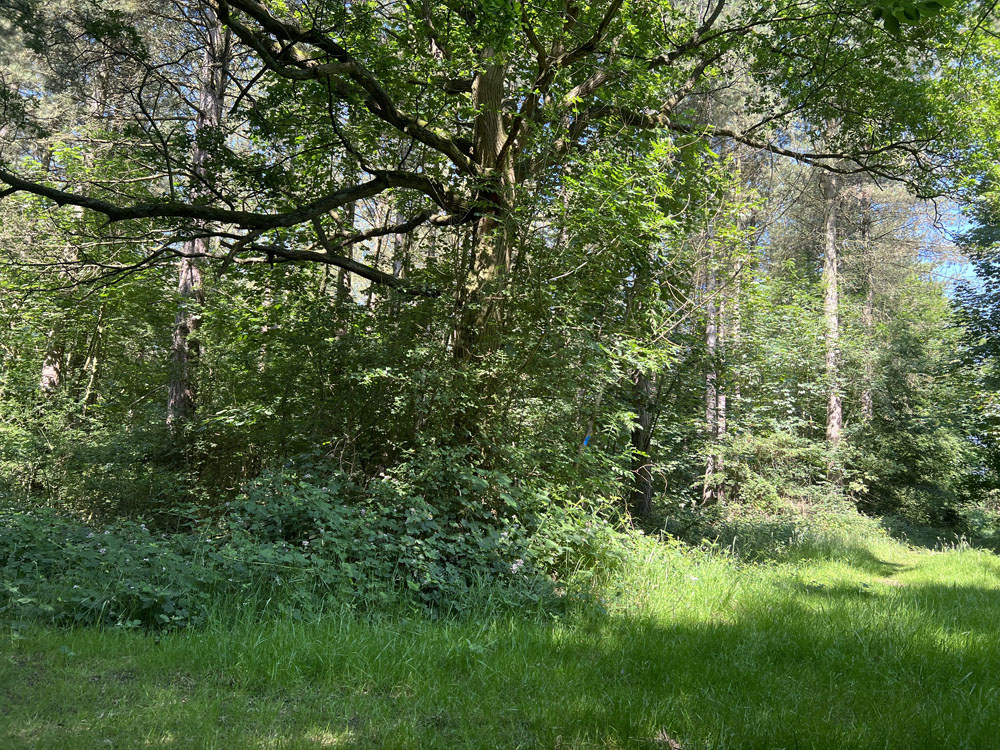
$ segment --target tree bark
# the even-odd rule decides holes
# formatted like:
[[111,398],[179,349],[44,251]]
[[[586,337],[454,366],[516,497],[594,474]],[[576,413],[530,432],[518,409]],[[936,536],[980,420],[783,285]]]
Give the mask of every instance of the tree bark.
[[98,310],[95,326],[88,348],[87,356],[83,367],[86,380],[81,397],[85,409],[97,402],[104,341],[104,326],[105,306],[102,302]]
[[874,350],[875,352],[874,329],[874,256],[871,239],[872,217],[871,199],[866,190],[861,193],[861,238],[866,272],[865,285],[865,297],[862,312],[862,322],[865,332],[866,351],[864,353],[864,363],[863,384],[861,396],[861,411],[863,420],[869,422],[873,417]]
[[[168,390],[167,423],[174,430],[195,415],[197,399],[195,377],[201,347],[197,334],[204,297],[200,255],[209,252],[209,241],[206,237],[185,241],[182,258],[179,263],[177,289],[178,303],[173,330]],[[222,121],[222,109],[227,80],[230,49],[230,33],[213,17],[207,24],[208,41],[199,73],[199,107],[195,123],[195,138],[207,129],[219,127]],[[205,194],[213,178],[209,156],[196,142],[192,151],[193,171],[191,191],[193,198]]]
[[706,298],[706,327],[705,340],[708,363],[706,374],[705,405],[705,429],[708,448],[705,473],[702,490],[702,505],[714,504],[718,499],[714,479],[715,473],[719,470],[721,461],[715,450],[715,444],[718,432],[719,401],[717,362],[719,339],[718,331],[719,313],[717,299],[717,277],[713,256],[709,256],[705,288]]
[[[337,285],[337,301],[341,306],[351,300],[352,292],[352,281],[350,272],[342,268],[338,270]],[[356,213],[356,204],[352,202],[345,207],[345,219],[346,231],[353,232],[355,223]],[[354,260],[354,246],[349,246],[343,251],[349,259]]]
[[460,361],[470,361],[486,353],[496,344],[497,322],[499,307],[495,294],[510,267],[510,249],[507,235],[509,216],[512,207],[515,179],[510,149],[503,153],[506,138],[502,112],[506,68],[488,49],[484,56],[488,61],[472,82],[473,105],[478,113],[474,125],[474,142],[475,160],[481,174],[480,195],[480,215],[473,228],[473,239],[466,279],[459,296],[459,311],[453,355]]
[[838,217],[839,198],[839,180],[838,175],[826,172],[822,177],[824,208],[824,245],[822,283],[824,294],[825,353],[825,372],[827,384],[827,408],[826,439],[829,447],[836,448],[841,440],[843,416],[839,366],[840,362],[839,297]]
[[633,517],[645,520],[651,516],[653,491],[652,468],[649,452],[651,444],[653,417],[652,404],[654,389],[650,375],[636,371],[633,382],[637,419],[630,436],[632,451],[632,464],[633,484],[629,499],[629,511]]

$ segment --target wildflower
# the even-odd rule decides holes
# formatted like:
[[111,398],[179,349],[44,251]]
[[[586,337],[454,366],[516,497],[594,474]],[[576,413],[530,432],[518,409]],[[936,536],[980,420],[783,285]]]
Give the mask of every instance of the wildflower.
[[524,560],[519,558],[513,562],[511,566],[511,570],[512,574],[517,574],[524,566]]

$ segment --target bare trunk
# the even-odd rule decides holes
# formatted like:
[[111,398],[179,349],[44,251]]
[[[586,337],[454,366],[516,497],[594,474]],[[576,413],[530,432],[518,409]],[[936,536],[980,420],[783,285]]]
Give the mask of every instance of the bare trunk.
[[[352,300],[352,280],[351,275],[346,269],[339,269],[337,280],[337,302],[342,305]],[[348,234],[353,233],[357,214],[357,206],[355,202],[349,202],[344,209],[344,219],[345,229]],[[346,171],[344,177],[346,184],[354,184],[359,178],[358,170],[352,165]],[[350,259],[354,260],[354,245],[349,245],[341,251]]]
[[491,61],[476,76],[472,87],[473,105],[479,112],[475,122],[474,141],[476,160],[484,177],[480,190],[483,205],[482,214],[474,226],[472,248],[466,279],[458,299],[459,313],[455,337],[454,356],[458,361],[469,361],[489,351],[496,343],[497,324],[500,312],[495,293],[510,268],[510,244],[507,236],[509,212],[513,201],[514,176],[510,154],[501,155],[505,138],[504,124],[501,112],[506,70],[499,62]]
[[866,422],[873,419],[874,350],[874,256],[871,243],[871,228],[872,222],[870,197],[863,192],[861,202],[861,237],[866,267],[865,296],[862,312],[862,321],[865,331],[865,341],[863,385],[861,396],[861,407],[862,417]]
[[[344,269],[340,269],[338,273],[337,284],[337,303],[344,304],[351,300],[352,286],[352,280],[349,272]],[[356,210],[356,205],[352,202],[345,207],[345,217],[346,231],[351,233],[354,229]],[[346,256],[353,261],[354,258],[354,250],[353,245],[348,245],[343,251]]]
[[[722,376],[726,359],[726,348],[728,344],[728,330],[727,315],[729,311],[725,297],[719,303],[718,336],[717,349],[715,358],[716,384],[716,404],[715,439],[716,445],[725,439],[727,431],[727,401],[726,384]],[[725,485],[719,481],[714,489],[714,501],[720,503],[725,502]],[[718,475],[724,471],[723,458],[720,452],[716,452],[715,471]]]
[[[200,355],[200,343],[196,335],[200,324],[200,309],[204,301],[200,257],[209,251],[209,241],[206,237],[186,241],[178,270],[178,304],[172,337],[170,374],[168,388],[167,424],[175,428],[194,415],[196,406],[195,372]],[[213,20],[208,27],[209,43],[206,48],[200,72],[200,101],[195,126],[196,136],[206,129],[220,126],[222,119],[222,108],[227,79],[230,47],[230,33]],[[207,193],[213,177],[207,154],[196,143],[192,154],[194,170],[191,191],[193,198]]]
[[715,476],[723,471],[723,460],[718,448],[718,442],[725,436],[727,399],[720,378],[720,359],[725,343],[725,304],[719,300],[719,286],[714,254],[708,259],[705,290],[706,296],[706,353],[708,360],[705,395],[705,427],[708,449],[701,501],[702,506],[724,501],[724,488]]
[[716,363],[718,340],[718,311],[715,297],[716,287],[716,274],[710,257],[706,283],[707,304],[706,309],[706,354],[708,358],[708,365],[706,375],[705,408],[705,428],[709,449],[702,492],[702,504],[709,504],[715,501],[713,480],[716,470],[716,456],[714,450],[714,443],[717,421],[718,397]]
[[102,304],[99,309],[94,331],[89,344],[87,356],[84,366],[84,372],[86,376],[86,380],[81,399],[85,408],[96,403],[98,396],[98,387],[102,358],[103,347],[105,306]]
[[824,219],[824,259],[822,277],[824,297],[825,347],[825,370],[827,385],[827,410],[826,441],[831,448],[835,448],[840,444],[842,427],[842,403],[839,368],[840,356],[839,311],[839,285],[838,280],[839,266],[837,226],[839,195],[839,180],[837,175],[827,172],[823,177]]
[[653,419],[652,401],[654,388],[650,377],[638,371],[634,377],[634,390],[637,420],[631,432],[633,486],[629,498],[629,510],[633,517],[646,520],[651,516],[653,491],[652,468],[649,452],[651,443]]

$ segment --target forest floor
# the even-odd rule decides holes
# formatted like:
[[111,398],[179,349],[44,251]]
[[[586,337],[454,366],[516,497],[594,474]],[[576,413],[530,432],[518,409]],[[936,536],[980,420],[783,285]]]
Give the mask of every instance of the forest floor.
[[791,561],[746,565],[716,554],[654,544],[612,583],[603,602],[563,616],[485,614],[460,621],[361,617],[347,613],[309,622],[236,615],[202,629],[157,637],[127,632],[6,626],[0,641],[0,748],[241,748],[274,747],[451,748],[818,748],[1000,748],[1000,557],[974,550],[920,551],[885,539],[860,542]]

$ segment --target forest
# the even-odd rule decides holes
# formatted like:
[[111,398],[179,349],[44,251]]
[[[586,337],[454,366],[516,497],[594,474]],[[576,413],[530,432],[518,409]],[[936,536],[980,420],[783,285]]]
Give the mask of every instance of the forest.
[[1000,13],[994,0],[0,0],[0,744],[5,747],[714,748],[1000,748],[1000,392]]

